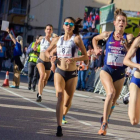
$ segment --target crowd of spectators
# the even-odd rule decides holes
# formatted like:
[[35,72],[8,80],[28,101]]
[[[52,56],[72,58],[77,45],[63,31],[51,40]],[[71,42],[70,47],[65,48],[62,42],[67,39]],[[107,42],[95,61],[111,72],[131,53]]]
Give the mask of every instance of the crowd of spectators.
[[[90,26],[86,29],[83,29],[80,31],[80,35],[86,48],[88,56],[89,56],[89,64],[87,65],[84,64],[84,62],[80,62],[78,66],[78,75],[77,90],[89,91],[93,91],[96,82],[95,77],[95,75],[100,69],[103,65],[104,52],[99,58],[96,58],[95,54],[94,53],[94,49],[92,45],[92,41],[93,37],[99,34],[97,29]],[[1,43],[3,51],[1,52],[0,53],[0,61],[4,61],[0,64],[2,64],[1,69],[11,71],[13,70],[13,63],[11,62],[13,55],[12,57],[14,47],[8,47],[7,50],[4,46],[4,43]],[[28,46],[24,46],[22,56],[20,56],[21,61],[24,66],[25,67],[21,70],[21,74],[27,75],[28,73],[28,56],[26,52],[28,48]],[[105,44],[105,42],[101,41],[100,43],[99,41],[99,46],[103,48]],[[52,71],[51,76],[49,79],[51,81],[53,81],[53,73]]]

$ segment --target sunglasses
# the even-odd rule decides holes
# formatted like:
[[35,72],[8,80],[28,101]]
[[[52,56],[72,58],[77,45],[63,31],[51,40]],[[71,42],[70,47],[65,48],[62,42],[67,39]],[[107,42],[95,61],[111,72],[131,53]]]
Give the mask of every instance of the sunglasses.
[[70,22],[72,23],[66,22],[64,22],[65,27],[66,26],[70,25],[70,27],[73,27],[74,25],[74,23]]

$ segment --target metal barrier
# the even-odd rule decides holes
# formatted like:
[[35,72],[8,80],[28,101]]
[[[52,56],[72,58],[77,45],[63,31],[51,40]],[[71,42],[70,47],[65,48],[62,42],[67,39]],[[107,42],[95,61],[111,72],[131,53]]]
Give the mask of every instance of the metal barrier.
[[126,94],[129,92],[129,86],[131,78],[131,75],[130,77],[126,77],[125,80],[121,93],[119,97],[119,99],[123,98],[125,95]]
[[[126,77],[122,90],[120,94],[119,99],[122,99],[125,95],[126,94],[129,92],[129,83],[130,85],[131,75],[130,77]],[[99,79],[97,83],[93,92],[95,93],[102,94],[105,96],[106,96],[106,93],[103,86],[102,85],[100,78]]]

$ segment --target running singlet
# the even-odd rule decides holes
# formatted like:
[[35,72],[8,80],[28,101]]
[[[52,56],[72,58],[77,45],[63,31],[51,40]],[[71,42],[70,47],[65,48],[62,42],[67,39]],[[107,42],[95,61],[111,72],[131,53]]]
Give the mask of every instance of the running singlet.
[[[41,41],[40,46],[40,52],[45,52],[48,47],[50,46],[50,42],[48,42],[44,37]],[[52,40],[52,37],[49,39]]]
[[57,44],[57,57],[60,58],[67,58],[78,57],[78,46],[76,46],[76,44],[74,42],[75,35],[74,35],[69,39],[71,40],[64,41],[64,35],[60,37]]
[[[126,54],[125,48],[122,44],[121,41],[119,41],[115,40],[113,36],[114,32],[112,32],[109,37],[106,44],[106,53],[104,61],[104,64],[114,69],[125,69],[126,67],[127,66],[123,65],[123,61]],[[128,34],[124,33],[123,36],[124,39],[127,39],[126,36]]]
[[136,60],[139,65],[140,63],[140,48],[138,48],[136,52]]

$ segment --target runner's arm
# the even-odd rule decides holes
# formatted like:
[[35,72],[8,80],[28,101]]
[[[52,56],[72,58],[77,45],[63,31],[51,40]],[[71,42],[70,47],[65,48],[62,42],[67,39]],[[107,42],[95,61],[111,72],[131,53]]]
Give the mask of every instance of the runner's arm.
[[124,59],[123,63],[128,66],[131,67],[135,68],[139,68],[140,70],[140,65],[131,61],[131,59],[135,54],[137,50],[140,46],[140,37],[139,37],[135,39],[128,52],[127,53],[127,54]]
[[78,57],[77,57],[72,58],[76,61],[85,61],[85,64],[89,63],[88,62],[88,58],[86,50],[82,40],[80,36],[78,36],[80,35],[76,36],[74,40],[76,45],[81,49],[81,51],[82,55]]
[[112,32],[106,32],[106,31],[96,36],[92,39],[92,44],[94,48],[95,54],[97,55],[101,55],[102,51],[103,50],[99,48],[98,43],[99,40],[107,40],[109,36],[111,33]]
[[50,45],[46,51],[45,50],[45,54],[49,59],[52,55],[51,54],[51,50],[52,52],[55,48],[56,50],[56,45],[59,38],[60,37],[57,37],[53,39]]

